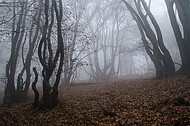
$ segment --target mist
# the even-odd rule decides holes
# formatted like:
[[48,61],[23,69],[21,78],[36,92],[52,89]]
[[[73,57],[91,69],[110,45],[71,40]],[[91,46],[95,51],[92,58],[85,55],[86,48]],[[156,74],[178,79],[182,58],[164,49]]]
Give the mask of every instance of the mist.
[[[100,107],[98,108],[94,107],[90,102],[92,108],[96,108],[91,114],[95,111],[101,112],[102,116],[95,116],[102,120],[97,123],[89,116],[90,120],[81,121],[69,118],[70,123],[63,123],[73,125],[77,124],[86,125],[105,125],[112,124],[110,120],[116,125],[142,124],[143,125],[148,124],[146,119],[144,124],[142,114],[146,108],[145,106],[139,116],[140,121],[128,120],[123,121],[119,111],[126,111],[122,116],[128,118],[131,110],[121,107],[129,105],[123,104],[121,99],[127,100],[131,99],[132,106],[138,105],[142,106],[143,102],[147,102],[149,107],[153,109],[157,108],[156,112],[161,113],[160,108],[171,104],[176,106],[179,104],[183,106],[189,106],[189,94],[190,56],[190,0],[178,0],[174,1],[168,0],[42,0],[38,1],[34,0],[0,0],[0,94],[2,101],[3,107],[9,107],[17,103],[30,102],[33,109],[41,110],[54,109],[61,104],[69,104],[65,107],[70,112],[79,111],[79,108],[75,110],[72,105],[68,108],[72,104],[81,106],[86,103],[85,99]],[[162,123],[167,121],[163,119],[159,123],[152,119],[152,124],[178,124],[177,120],[173,121],[169,119],[168,123]],[[186,124],[186,119],[181,119],[185,116],[180,116],[180,124]],[[149,92],[156,102],[147,100]],[[163,99],[159,99],[156,95],[162,96],[163,92],[167,92]],[[3,125],[12,124],[3,118]],[[181,85],[182,90],[178,90],[172,94],[176,88],[180,88]],[[103,119],[108,116],[107,124]],[[68,98],[74,100],[71,104]],[[141,99],[144,95],[147,99]],[[113,121],[112,117],[118,117]],[[116,102],[118,97],[119,104]],[[127,104],[131,101],[125,101]],[[183,84],[179,83],[184,80]],[[149,114],[152,112],[148,109]],[[158,94],[154,92],[162,92]],[[140,112],[142,108],[138,108]],[[45,124],[42,120],[41,124]],[[184,101],[181,104],[180,100]],[[155,115],[155,118],[160,118]],[[150,93],[149,88],[152,90]],[[172,97],[170,98],[170,92]],[[85,116],[84,112],[82,116]]]
[[[137,77],[147,75],[154,78],[155,74],[154,65],[149,57],[146,53],[136,22],[133,19],[123,2],[119,1],[109,0],[111,1],[101,1],[95,0],[91,1],[85,0],[87,1],[80,1],[76,2],[72,1],[64,1],[64,10],[65,26],[63,26],[66,31],[64,37],[63,36],[65,47],[75,46],[72,48],[76,50],[72,56],[72,59],[77,61],[71,65],[78,70],[71,70],[73,73],[69,79],[67,83],[79,81],[88,81],[107,80],[113,78],[125,76],[132,76]],[[150,6],[151,11],[160,27],[163,36],[163,40],[165,45],[169,51],[171,55],[174,62],[181,64],[180,54],[178,48],[173,31],[171,26],[170,21],[164,1],[152,0]],[[6,22],[6,18],[9,20],[11,17],[11,10],[5,10],[10,7],[7,4],[2,2],[2,8],[1,10],[2,14],[1,33],[2,31],[1,40],[1,69],[0,73],[2,79],[6,72],[6,64],[10,55],[11,50],[10,46],[11,36],[10,28],[11,21]],[[21,50],[19,56],[17,63],[18,65],[17,70],[21,69],[22,65],[21,63],[22,55],[21,57]],[[27,17],[29,21],[25,23],[31,23],[32,19],[29,17]],[[2,15],[8,12],[5,11],[8,11],[10,16]],[[36,62],[32,62],[32,66],[36,66]],[[66,78],[66,75],[62,75],[62,79]],[[72,33],[72,30],[77,30],[76,33]],[[71,68],[62,68],[66,70]],[[42,67],[38,64],[38,68]],[[176,65],[177,69],[180,67]],[[33,13],[32,11],[27,13]],[[70,31],[66,30],[70,28]],[[97,75],[101,73],[103,75]],[[67,39],[71,39],[70,41]],[[74,45],[72,45],[74,41]],[[67,67],[67,65],[63,67]]]

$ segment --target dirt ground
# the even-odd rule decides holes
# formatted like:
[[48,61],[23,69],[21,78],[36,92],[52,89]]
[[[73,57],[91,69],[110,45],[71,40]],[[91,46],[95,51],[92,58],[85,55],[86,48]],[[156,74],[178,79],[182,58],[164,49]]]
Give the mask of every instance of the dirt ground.
[[92,84],[85,85],[60,86],[59,91],[59,98],[60,104],[55,108],[50,110],[40,111],[35,110],[31,108],[32,98],[33,94],[31,91],[30,95],[31,97],[29,101],[15,104],[10,107],[0,107],[0,126],[15,126],[20,125],[18,126],[26,125],[30,126],[34,125],[39,126],[51,126],[55,125],[60,126],[94,126],[107,126],[109,125],[124,126],[147,125],[145,126],[160,125],[164,125],[183,126],[190,125],[190,79],[185,77],[177,77],[160,80],[148,79],[126,80],[121,80],[104,83]]

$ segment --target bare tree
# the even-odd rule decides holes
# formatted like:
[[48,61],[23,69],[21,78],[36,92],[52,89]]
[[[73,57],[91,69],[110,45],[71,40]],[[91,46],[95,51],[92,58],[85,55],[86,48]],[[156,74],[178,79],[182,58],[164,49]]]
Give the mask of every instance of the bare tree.
[[[64,49],[62,33],[62,25],[61,25],[63,14],[62,4],[62,0],[59,0],[58,4],[57,6],[57,2],[54,0],[51,2],[49,0],[45,0],[45,24],[43,28],[42,38],[41,38],[38,49],[38,54],[40,62],[43,67],[42,73],[43,79],[43,94],[41,102],[39,106],[39,108],[43,109],[55,107],[58,103],[58,98],[57,100],[58,94],[58,87],[62,71],[64,56]],[[57,48],[55,52],[55,55],[53,55],[53,50],[51,42],[51,38],[52,28],[54,24],[54,12],[55,12],[57,24]],[[53,87],[50,86],[50,79],[54,70],[55,70],[57,63],[58,65],[58,66],[56,74],[56,79],[54,85],[53,83]],[[49,23],[49,15],[51,16],[51,20],[49,25]],[[49,8],[51,9],[49,14]]]
[[[160,79],[161,78],[173,76],[175,73],[175,69],[173,61],[171,56],[169,52],[165,46],[163,42],[162,34],[159,26],[153,15],[150,10],[149,5],[143,0],[134,0],[136,10],[127,2],[124,0],[122,0],[127,7],[137,24],[140,32],[141,34],[141,38],[145,47],[145,49],[150,58],[154,64],[156,71],[156,78]],[[150,25],[150,23],[152,24],[153,28]],[[150,22],[149,21],[150,18]],[[155,28],[155,32],[154,30]]]
[[94,10],[96,11],[92,11],[91,15],[89,21],[90,19],[88,26],[89,30],[92,35],[92,41],[91,51],[94,52],[93,55],[89,55],[89,59],[90,67],[91,72],[87,72],[90,76],[96,80],[107,80],[111,78],[117,77],[119,74],[119,66],[121,59],[121,53],[120,53],[122,42],[122,36],[120,27],[122,26],[123,20],[124,20],[122,16],[120,15],[122,10],[119,9],[120,5],[117,3],[110,3],[107,5],[105,3],[97,2],[99,3],[95,3]]
[[[11,19],[2,23],[8,23],[6,22],[12,21],[11,47],[11,55],[6,67],[6,74],[8,81],[5,89],[4,102],[5,103],[15,102],[19,102],[25,100],[26,100],[28,91],[30,86],[31,73],[30,72],[32,61],[32,57],[35,51],[35,47],[37,44],[37,38],[39,37],[40,25],[40,17],[41,13],[42,1],[38,2],[34,1],[23,0],[19,2],[15,1],[9,3],[12,4],[12,8],[13,14]],[[26,53],[27,51],[26,58],[24,58],[25,56],[25,51]],[[31,23],[31,26],[27,24]],[[16,76],[18,76],[16,82]],[[32,18],[29,17],[30,14]],[[29,47],[26,49],[24,48]],[[29,37],[28,35],[29,32]]]
[[[73,8],[71,9],[71,13],[72,13],[74,18],[72,22],[73,22],[71,26],[68,29],[64,36],[64,48],[65,46],[64,52],[65,56],[64,60],[64,64],[63,77],[61,83],[66,84],[66,85],[71,83],[72,78],[73,78],[76,71],[79,66],[80,63],[77,62],[80,61],[80,57],[81,53],[85,51],[88,41],[88,37],[86,33],[84,31],[83,26],[81,26],[81,21],[82,15],[85,9],[85,1],[74,1],[73,3],[72,1]],[[78,45],[78,49],[77,47]],[[80,46],[82,47],[79,47]]]
[[[190,73],[190,22],[190,12],[189,14],[190,8],[190,1],[188,0],[165,0],[165,1],[169,15],[171,24],[174,32],[175,36],[179,49],[181,57],[182,63],[182,65],[179,71],[177,72],[180,74],[189,75]],[[177,11],[177,13],[175,13],[174,6],[174,4]],[[181,27],[183,28],[180,28]]]
[[[28,46],[28,50],[25,60],[24,57],[24,46],[27,40],[26,39],[23,43],[22,49],[22,53],[23,67],[18,75],[17,80],[17,94],[19,95],[20,99],[21,97],[25,99],[26,97],[27,99],[27,94],[29,89],[31,76],[31,69],[32,57],[35,51],[35,48],[37,44],[37,38],[39,37],[40,25],[41,10],[42,6],[42,1],[39,1],[38,8],[33,18],[32,24],[31,24],[29,32]],[[23,77],[25,70],[26,72],[26,79],[24,82]],[[25,40],[27,36],[27,34],[26,33]],[[36,23],[36,28],[35,26]]]
[[[13,101],[17,101],[17,97],[18,98],[16,94],[15,81],[15,74],[17,66],[18,56],[19,58],[19,52],[21,45],[22,42],[24,37],[26,22],[26,16],[28,12],[27,6],[28,2],[27,0],[26,1],[22,0],[24,1],[16,2],[14,0],[13,5],[13,14],[14,16],[12,26],[12,32],[11,37],[12,35],[11,44],[11,55],[8,62],[6,66],[6,75],[8,80],[7,83],[5,90],[4,97],[4,103],[7,103]],[[16,13],[19,12],[19,14],[17,18]],[[19,7],[20,8],[16,8],[16,3]]]

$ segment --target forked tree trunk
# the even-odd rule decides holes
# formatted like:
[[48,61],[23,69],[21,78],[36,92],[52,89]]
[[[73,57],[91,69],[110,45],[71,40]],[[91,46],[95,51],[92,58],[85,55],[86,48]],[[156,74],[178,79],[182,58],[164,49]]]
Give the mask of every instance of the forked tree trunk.
[[[165,46],[163,42],[162,34],[159,26],[151,12],[144,0],[134,0],[137,11],[136,12],[130,4],[124,0],[123,0],[129,11],[133,17],[137,24],[141,35],[141,38],[145,47],[145,49],[150,58],[154,64],[156,71],[156,78],[159,79],[173,76],[175,73],[175,69],[173,61],[171,56],[169,52]],[[155,31],[150,27],[150,23],[152,24],[155,29]],[[148,40],[149,40],[152,45],[152,47],[149,45]],[[143,11],[147,12],[144,15]],[[150,20],[149,22],[147,18],[151,19]],[[141,9],[144,8],[144,10]]]
[[6,75],[8,80],[5,89],[3,102],[6,104],[7,103],[16,102],[20,100],[20,97],[16,96],[18,95],[15,86],[15,76],[17,65],[17,59],[18,61],[20,47],[23,40],[25,28],[26,18],[26,16],[28,12],[27,5],[28,1],[24,2],[19,3],[20,8],[19,8],[20,13],[17,20],[16,11],[16,2],[13,2],[13,12],[14,18],[13,16],[12,30],[11,55],[9,60],[6,66]]
[[[45,19],[46,19],[43,31],[43,35],[41,40],[39,44],[38,51],[39,60],[43,67],[42,73],[43,79],[43,94],[42,99],[38,107],[41,109],[54,108],[58,103],[58,87],[60,80],[60,76],[61,76],[64,58],[64,49],[62,33],[61,27],[62,15],[63,15],[62,8],[62,0],[59,0],[59,10],[58,10],[56,1],[54,0],[52,0],[50,15],[51,15],[51,21],[49,25],[48,21],[49,23],[49,4],[50,4],[49,0],[45,0]],[[55,11],[57,23],[57,47],[54,57],[53,54],[53,49],[51,44],[51,40],[50,36],[51,36],[52,29],[54,22],[54,11]],[[55,70],[57,64],[59,65],[58,68],[55,82],[53,85],[53,87],[50,86],[50,79],[54,70]],[[48,53],[48,57],[47,55]]]

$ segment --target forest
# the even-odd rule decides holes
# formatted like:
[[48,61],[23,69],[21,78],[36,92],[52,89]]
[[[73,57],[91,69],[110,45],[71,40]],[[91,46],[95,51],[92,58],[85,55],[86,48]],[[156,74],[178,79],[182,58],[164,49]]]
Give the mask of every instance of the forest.
[[4,126],[25,126],[38,125],[42,126],[47,125],[73,126],[77,125],[82,126],[111,126],[139,126],[144,125],[148,126],[157,125],[183,126],[190,125],[190,0],[0,0],[0,125]]

